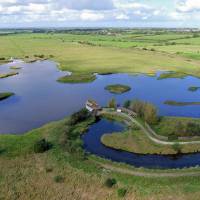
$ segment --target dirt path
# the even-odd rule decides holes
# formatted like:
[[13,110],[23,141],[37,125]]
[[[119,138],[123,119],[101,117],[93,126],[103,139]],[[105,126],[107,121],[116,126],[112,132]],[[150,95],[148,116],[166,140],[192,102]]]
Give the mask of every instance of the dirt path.
[[155,178],[172,177],[173,178],[179,177],[183,177],[200,176],[200,171],[188,172],[177,172],[179,171],[173,172],[143,172],[135,170],[134,172],[134,170],[122,168],[107,164],[103,164],[98,162],[99,165],[105,169],[108,170],[115,172],[116,172],[128,175],[144,177]]

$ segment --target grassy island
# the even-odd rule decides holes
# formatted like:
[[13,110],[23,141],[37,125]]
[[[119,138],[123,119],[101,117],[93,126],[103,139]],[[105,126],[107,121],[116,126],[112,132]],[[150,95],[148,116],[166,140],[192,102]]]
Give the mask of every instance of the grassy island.
[[92,74],[79,74],[73,73],[70,75],[64,76],[58,79],[58,82],[65,83],[86,83],[93,82],[96,78],[96,76]]
[[164,102],[164,104],[172,106],[185,106],[196,105],[200,105],[200,102],[179,102],[171,100],[168,100]]
[[11,73],[1,74],[0,75],[0,79],[6,78],[12,76],[18,75],[20,73],[16,72],[9,72]]
[[188,88],[189,91],[194,92],[200,89],[200,87],[194,86],[192,86]]
[[10,97],[14,95],[14,93],[8,92],[3,92],[5,93],[0,93],[0,101],[1,101]]
[[17,70],[21,69],[21,67],[13,66],[12,66],[9,68],[13,70]]
[[105,87],[105,89],[112,93],[119,94],[121,94],[127,92],[131,90],[131,87],[130,87],[126,85],[117,84],[115,85],[109,85]]

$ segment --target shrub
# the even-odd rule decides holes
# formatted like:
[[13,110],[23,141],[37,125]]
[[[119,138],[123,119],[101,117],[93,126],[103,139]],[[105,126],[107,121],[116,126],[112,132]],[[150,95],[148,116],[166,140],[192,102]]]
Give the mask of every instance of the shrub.
[[172,149],[173,148],[175,152],[180,153],[181,153],[181,145],[178,143],[176,143],[172,145]]
[[124,197],[126,194],[127,190],[124,188],[120,188],[120,190],[119,188],[117,192],[119,197]]
[[72,115],[68,123],[71,127],[72,126],[76,125],[76,124],[81,122],[85,120],[91,116],[87,109],[83,108],[85,109],[80,110],[80,111],[73,114]]
[[105,186],[109,188],[113,187],[117,182],[116,179],[112,178],[113,179],[109,178],[105,181]]
[[53,171],[53,168],[49,167],[46,167],[46,172],[49,173]]
[[0,60],[5,60],[5,58],[4,57],[0,57]]
[[126,108],[129,108],[131,104],[131,102],[132,101],[129,100],[125,101],[123,106]]
[[64,182],[64,177],[63,177],[59,175],[54,177],[54,181],[57,183],[61,183]]
[[49,150],[52,146],[51,144],[44,139],[42,139],[40,140],[35,142],[34,147],[34,152],[37,153],[42,153]]

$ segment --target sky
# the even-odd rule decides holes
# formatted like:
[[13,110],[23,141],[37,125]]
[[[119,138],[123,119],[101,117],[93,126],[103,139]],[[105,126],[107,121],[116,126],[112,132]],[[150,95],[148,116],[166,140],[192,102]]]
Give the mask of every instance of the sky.
[[0,28],[27,27],[168,27],[200,27],[200,0],[0,0]]

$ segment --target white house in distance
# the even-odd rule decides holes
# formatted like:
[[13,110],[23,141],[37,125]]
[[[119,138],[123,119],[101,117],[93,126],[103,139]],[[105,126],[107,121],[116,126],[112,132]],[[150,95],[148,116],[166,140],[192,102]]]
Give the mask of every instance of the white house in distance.
[[102,109],[101,108],[95,101],[90,99],[91,100],[87,100],[86,105],[86,109],[91,112],[97,111]]

